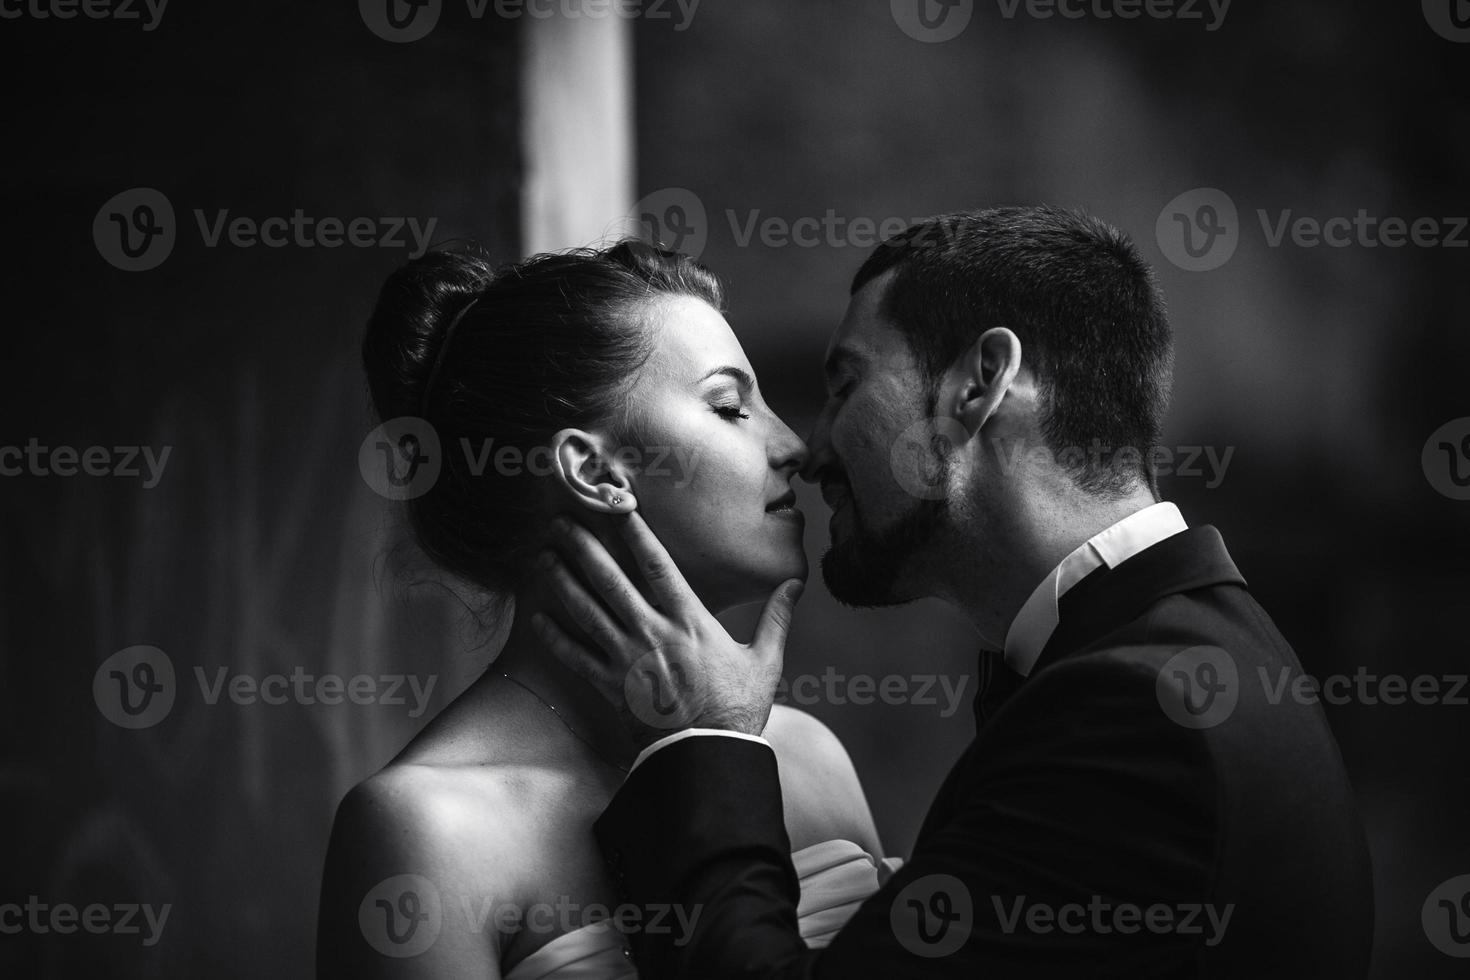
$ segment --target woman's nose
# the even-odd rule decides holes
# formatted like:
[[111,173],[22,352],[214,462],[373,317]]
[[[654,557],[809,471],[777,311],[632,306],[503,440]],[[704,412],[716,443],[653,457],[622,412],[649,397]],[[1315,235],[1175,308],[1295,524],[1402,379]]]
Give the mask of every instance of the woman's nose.
[[803,471],[807,465],[809,454],[806,443],[791,429],[778,419],[778,431],[772,445],[772,464],[775,468],[799,473]]

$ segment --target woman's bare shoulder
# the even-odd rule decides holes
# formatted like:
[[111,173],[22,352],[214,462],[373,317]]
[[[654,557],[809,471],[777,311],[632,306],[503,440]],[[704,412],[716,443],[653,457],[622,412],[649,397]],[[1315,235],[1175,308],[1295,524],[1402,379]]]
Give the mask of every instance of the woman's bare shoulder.
[[526,817],[546,781],[542,775],[526,767],[509,765],[447,766],[397,761],[355,786],[339,804],[332,832],[332,848],[353,855],[368,868],[375,866],[386,874],[409,871],[446,884],[465,880],[515,890],[528,827]]

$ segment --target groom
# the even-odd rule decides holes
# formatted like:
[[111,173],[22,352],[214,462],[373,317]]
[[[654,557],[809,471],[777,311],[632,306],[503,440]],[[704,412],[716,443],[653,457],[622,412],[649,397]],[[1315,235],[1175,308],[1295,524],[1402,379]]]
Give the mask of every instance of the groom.
[[[700,909],[692,936],[634,934],[633,955],[643,978],[1279,977],[1366,975],[1372,934],[1372,898],[1366,849],[1341,757],[1318,705],[1267,695],[1261,677],[1301,673],[1295,655],[1251,594],[1213,526],[1188,527],[1176,506],[1160,502],[1150,461],[1171,385],[1172,337],[1151,272],[1123,233],[1076,212],[1029,206],[931,218],[876,249],[856,275],[849,309],[828,346],[826,404],[812,434],[807,472],[833,510],[823,576],[834,597],[854,606],[884,606],[937,596],[967,615],[982,643],[975,737],[933,800],[909,860],[823,950],[808,950],[796,929],[797,893],[773,752],[762,741],[798,582],[776,591],[750,646],[735,643],[700,605],[639,516],[624,531],[643,572],[650,604],[578,525],[563,528],[559,550],[596,585],[595,595],[561,565],[552,576],[573,626],[599,622],[594,607],[609,606],[625,626],[585,646],[554,622],[540,624],[545,644],[622,709],[632,736],[647,747],[596,827],[604,853],[628,901]],[[656,685],[676,726],[633,703],[643,678]]]

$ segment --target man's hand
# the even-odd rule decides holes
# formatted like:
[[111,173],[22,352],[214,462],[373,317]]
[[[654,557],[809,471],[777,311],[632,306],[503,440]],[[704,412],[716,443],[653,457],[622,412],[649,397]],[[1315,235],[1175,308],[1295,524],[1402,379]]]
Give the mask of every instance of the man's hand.
[[[542,571],[575,625],[594,646],[578,642],[550,618],[539,614],[531,620],[538,636],[560,661],[595,687],[622,715],[634,742],[641,748],[684,728],[711,728],[758,735],[765,729],[782,665],[792,609],[802,590],[802,581],[793,578],[778,587],[767,602],[750,645],[737,643],[698,599],[641,515],[630,513],[620,529],[653,597],[651,605],[593,533],[570,519],[558,518],[553,524],[557,547],[564,557],[543,558]],[[596,590],[595,597],[569,567],[566,558]]]

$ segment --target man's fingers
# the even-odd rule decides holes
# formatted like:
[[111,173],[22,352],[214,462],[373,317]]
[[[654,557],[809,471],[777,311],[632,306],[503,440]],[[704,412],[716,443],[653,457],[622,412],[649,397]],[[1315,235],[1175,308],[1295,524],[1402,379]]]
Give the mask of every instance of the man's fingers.
[[594,596],[590,594],[562,560],[552,556],[551,564],[544,568],[545,579],[562,604],[571,620],[606,656],[616,654],[624,644],[625,628],[615,622]]
[[597,537],[581,524],[568,518],[561,518],[556,525],[559,538],[559,546],[586,580],[597,592],[616,616],[629,629],[640,629],[652,618],[654,610]]
[[621,530],[641,573],[648,584],[656,602],[666,613],[672,614],[689,608],[699,601],[667,551],[638,512],[628,513]]
[[593,652],[570,636],[550,617],[541,613],[532,615],[531,624],[534,632],[543,645],[549,649],[563,665],[589,683],[597,690],[605,692],[611,689],[603,663]]
[[804,583],[798,579],[792,579],[782,584],[768,599],[756,628],[752,646],[764,661],[779,663],[784,654],[784,649],[795,606],[804,590]]

